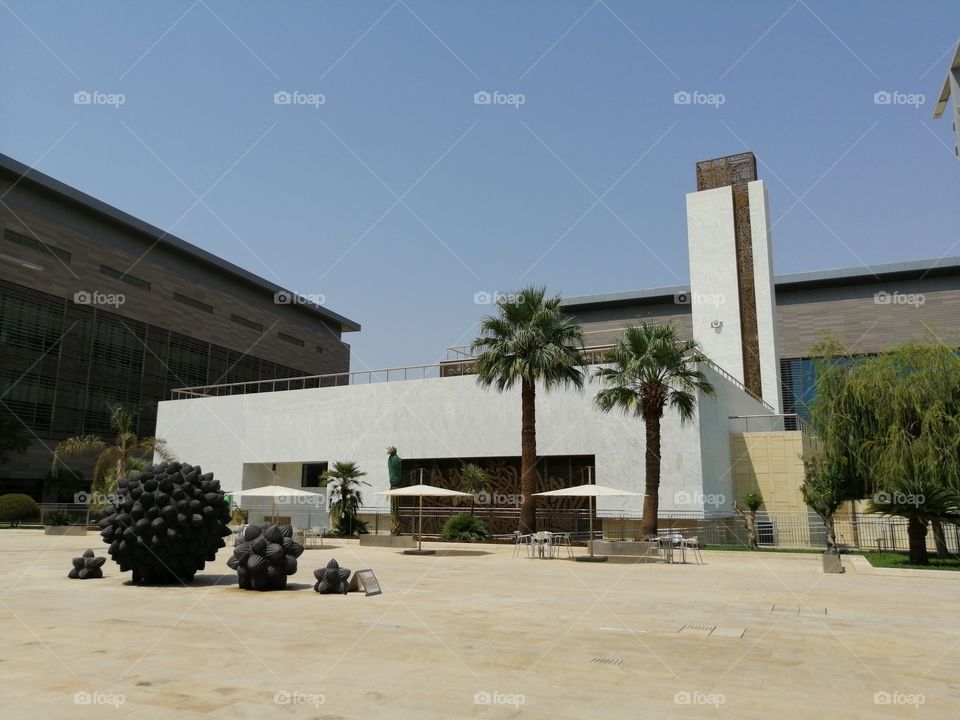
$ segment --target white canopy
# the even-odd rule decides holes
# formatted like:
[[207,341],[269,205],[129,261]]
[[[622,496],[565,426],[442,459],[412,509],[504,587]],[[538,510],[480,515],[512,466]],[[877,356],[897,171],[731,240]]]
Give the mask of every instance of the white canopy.
[[643,497],[645,494],[607,486],[594,484],[586,484],[577,486],[539,493],[535,493],[536,496],[551,496],[584,497],[619,496],[636,496]]
[[374,493],[380,495],[398,497],[406,496],[425,497],[438,497],[461,496],[469,497],[471,493],[462,492],[420,483],[420,484]]
[[235,497],[240,496],[277,497],[306,496],[323,497],[319,493],[292,487],[277,485],[265,485],[257,487],[243,490],[233,491],[225,491],[225,494]]

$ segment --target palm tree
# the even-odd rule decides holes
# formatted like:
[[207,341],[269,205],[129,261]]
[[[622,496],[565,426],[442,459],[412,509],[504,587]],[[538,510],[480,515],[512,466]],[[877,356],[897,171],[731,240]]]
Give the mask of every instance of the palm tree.
[[474,515],[476,495],[488,491],[492,481],[488,473],[477,465],[470,463],[462,465],[461,474],[462,490],[471,494],[470,505],[470,516]]
[[546,287],[528,287],[515,294],[501,296],[497,301],[498,315],[485,317],[481,323],[481,336],[473,342],[472,349],[481,351],[476,363],[479,384],[485,387],[495,386],[499,392],[511,389],[519,382],[521,393],[521,491],[523,496],[520,519],[520,532],[535,532],[536,526],[536,384],[541,383],[545,391],[560,386],[582,387],[584,378],[580,368],[586,364],[582,354],[583,336],[581,325],[560,309],[561,296],[546,298]]
[[661,419],[667,406],[677,411],[682,423],[694,417],[698,392],[713,394],[715,390],[696,365],[707,360],[696,341],[679,339],[674,325],[642,325],[629,327],[610,350],[603,354],[601,362],[610,367],[600,367],[595,374],[607,387],[599,391],[595,399],[596,406],[606,413],[616,408],[643,419],[646,432],[645,459],[645,497],[640,532],[643,537],[656,534],[661,470]]
[[92,503],[96,508],[105,505],[104,497],[116,491],[118,481],[127,477],[131,471],[142,469],[155,453],[163,462],[171,458],[164,440],[156,437],[139,438],[133,430],[135,414],[130,408],[120,404],[110,404],[110,424],[116,434],[112,445],[96,435],[90,434],[67,438],[58,444],[54,452],[53,473],[57,474],[65,458],[97,453],[91,486]]
[[321,485],[326,487],[332,482],[337,482],[330,492],[330,510],[336,524],[336,531],[338,535],[352,536],[355,532],[366,533],[366,524],[356,518],[363,503],[359,485],[371,485],[359,479],[367,475],[365,471],[360,470],[356,463],[351,461],[339,461],[334,463],[333,469],[325,472],[321,480]]

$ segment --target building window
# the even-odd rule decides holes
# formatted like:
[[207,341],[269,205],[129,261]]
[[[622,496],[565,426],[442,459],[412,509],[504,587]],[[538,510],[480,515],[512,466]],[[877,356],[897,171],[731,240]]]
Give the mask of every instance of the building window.
[[196,299],[174,292],[172,298],[176,301],[194,308],[211,314],[213,313],[213,307],[210,305]]
[[278,337],[282,340],[300,347],[304,347],[305,343],[303,340],[291,335],[282,332],[278,332]]
[[52,245],[44,243],[36,238],[8,229],[4,229],[4,235],[5,239],[19,245],[51,256],[55,256],[65,263],[71,262],[71,253]]
[[120,280],[130,285],[150,291],[151,287],[151,282],[104,265],[100,265],[100,273],[109,277]]
[[323,487],[322,480],[323,475],[327,472],[328,466],[328,462],[322,462],[318,463],[305,463],[302,465],[301,478],[301,488],[318,488]]
[[263,325],[235,314],[231,314],[230,318],[232,322],[237,324],[263,333]]

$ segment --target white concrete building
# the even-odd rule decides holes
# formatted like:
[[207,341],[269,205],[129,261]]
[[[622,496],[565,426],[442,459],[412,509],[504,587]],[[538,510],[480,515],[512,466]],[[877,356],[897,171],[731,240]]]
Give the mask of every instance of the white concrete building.
[[[426,482],[450,481],[462,462],[515,462],[519,468],[521,413],[519,389],[503,393],[480,387],[462,364],[366,373],[185,389],[158,407],[157,432],[179,458],[213,472],[227,491],[272,484],[312,487],[314,473],[339,461],[354,461],[366,472],[365,507],[387,507],[389,502],[373,493],[389,488],[385,449],[395,445],[406,464],[404,482],[415,481],[414,467],[427,464]],[[701,342],[712,362],[701,367],[717,391],[714,395],[699,394],[696,417],[684,425],[669,408],[662,421],[660,512],[696,517],[728,512],[736,489],[730,437],[747,432],[785,429],[783,417],[777,414],[780,400],[768,218],[764,186],[757,180],[748,186],[749,220],[736,220],[732,186],[713,187],[688,195],[688,209],[694,337]],[[537,446],[543,490],[586,482],[590,476],[600,483],[643,493],[645,428],[641,419],[595,410],[594,397],[601,386],[588,368],[585,388],[537,392]],[[754,382],[759,369],[762,386],[749,393],[740,321],[752,313]],[[642,511],[642,498],[603,498],[598,505],[599,514]],[[752,278],[746,286],[739,278],[738,242],[742,248],[746,236],[752,261]],[[511,475],[508,468],[496,490],[520,495],[518,472]],[[746,311],[739,302],[746,288],[756,300]],[[700,302],[696,295],[723,297],[723,302]],[[550,469],[552,461],[569,469],[554,476]],[[717,167],[732,167],[722,158]]]

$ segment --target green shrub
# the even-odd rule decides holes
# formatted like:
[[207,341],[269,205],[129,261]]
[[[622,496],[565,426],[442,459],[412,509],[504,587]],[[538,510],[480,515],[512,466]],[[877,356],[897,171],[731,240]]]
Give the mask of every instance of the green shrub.
[[468,513],[463,513],[452,517],[445,523],[442,533],[442,538],[448,541],[471,542],[481,542],[486,540],[488,535],[486,523],[482,520]]
[[368,523],[355,517],[342,516],[335,521],[335,526],[332,534],[339,537],[349,537],[369,534]]
[[59,510],[47,514],[44,520],[44,524],[48,526],[66,526],[72,524],[72,517],[67,511]]
[[22,522],[36,519],[39,515],[39,508],[37,504],[30,496],[23,494],[7,494],[0,497],[0,522],[7,522],[16,525]]

